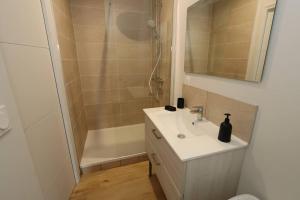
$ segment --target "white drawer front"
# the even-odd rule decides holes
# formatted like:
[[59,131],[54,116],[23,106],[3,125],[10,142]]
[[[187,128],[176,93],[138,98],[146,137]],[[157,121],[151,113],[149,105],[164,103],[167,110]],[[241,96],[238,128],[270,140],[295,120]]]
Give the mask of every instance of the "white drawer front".
[[[166,169],[164,165],[162,163],[156,173],[160,183],[168,200],[180,200],[182,199],[182,195],[181,194],[178,190],[169,174]],[[158,158],[159,160],[159,157]]]
[[180,193],[184,193],[185,173],[185,169],[186,165],[185,163],[180,161],[180,160],[177,156],[173,151],[167,142],[156,128],[148,117],[146,117],[146,140],[150,140],[153,145],[154,150],[156,154],[158,154],[162,161],[161,161],[166,169],[166,170],[172,179]]
[[170,175],[179,191],[182,193],[184,192],[185,176],[185,163],[180,161],[176,154],[173,151],[167,143],[165,139],[162,139],[157,147],[157,151],[159,155],[163,162],[166,169]]
[[145,120],[146,124],[145,122],[146,132],[146,138],[151,141],[154,147],[156,148],[160,140],[163,139],[162,135],[160,133],[156,128],[148,117],[146,117]]
[[155,151],[151,142],[151,141],[148,140],[146,144],[146,149],[150,160],[152,164],[152,173],[156,175],[159,181],[168,200],[179,200],[183,199],[180,197],[182,196],[176,187],[172,179],[168,173],[161,159],[157,153],[155,153]]

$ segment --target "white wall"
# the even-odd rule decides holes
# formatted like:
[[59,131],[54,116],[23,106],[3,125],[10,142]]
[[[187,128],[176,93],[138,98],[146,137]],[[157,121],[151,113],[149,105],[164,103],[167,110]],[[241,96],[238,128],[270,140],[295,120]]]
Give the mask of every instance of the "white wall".
[[[25,157],[28,165],[32,162],[34,170],[31,177],[37,176],[41,191],[44,199],[54,200],[64,200],[68,199],[75,183],[64,127],[63,123],[50,54],[45,27],[41,4],[40,0],[2,0],[0,8],[0,52],[9,83],[15,100],[31,158]],[[7,193],[15,193],[21,196],[22,189],[20,185],[11,186],[7,188]],[[18,163],[20,161],[15,161],[14,152],[6,151],[7,161]],[[7,145],[13,146],[16,145],[16,150],[21,144],[8,141],[1,141]],[[10,177],[6,178],[18,180],[18,174],[9,173]],[[26,183],[31,184],[30,176],[20,180]],[[0,179],[1,189],[6,183],[6,179]],[[42,199],[42,197],[33,197],[38,194],[33,193],[31,199]],[[18,165],[19,170],[23,169],[22,164]],[[0,193],[0,199],[11,199],[9,198],[3,198]],[[23,143],[20,148],[25,148]],[[17,134],[23,134],[21,131]]]
[[[246,155],[239,185],[238,193],[251,193],[259,197],[264,200],[294,200],[299,199],[300,195],[299,184],[300,186],[300,161],[299,157],[300,147],[300,135],[299,131],[300,111],[300,56],[299,52],[300,46],[300,14],[299,10],[300,6],[300,1],[296,0],[278,0],[278,2],[270,45],[262,82],[258,84],[225,79],[207,76],[195,75],[185,75],[178,79],[175,99],[181,95],[180,80],[182,78],[184,83],[214,92],[252,104],[258,105],[260,109],[258,113],[252,141]],[[181,28],[177,26],[177,36],[183,38],[177,38],[177,55],[176,72],[183,72],[182,54],[184,56],[184,46],[180,46],[180,42],[184,41],[184,24]]]
[[0,199],[19,200],[19,199],[30,200],[39,200],[43,198],[41,189],[39,184],[38,177],[35,171],[29,149],[23,129],[21,123],[15,103],[11,93],[11,89],[8,84],[7,75],[4,66],[3,60],[0,54],[0,105],[6,105],[6,106],[10,120],[10,125],[13,129],[8,133],[0,137],[0,161],[1,159],[0,168]]

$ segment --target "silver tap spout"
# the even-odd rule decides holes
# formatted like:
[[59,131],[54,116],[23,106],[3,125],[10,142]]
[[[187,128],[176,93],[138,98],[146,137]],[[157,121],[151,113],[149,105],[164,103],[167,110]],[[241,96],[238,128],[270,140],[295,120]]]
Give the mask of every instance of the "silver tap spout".
[[203,120],[203,116],[204,110],[203,106],[193,106],[191,110],[189,111],[192,113],[197,114],[197,119],[193,122],[191,123],[194,125],[198,122]]

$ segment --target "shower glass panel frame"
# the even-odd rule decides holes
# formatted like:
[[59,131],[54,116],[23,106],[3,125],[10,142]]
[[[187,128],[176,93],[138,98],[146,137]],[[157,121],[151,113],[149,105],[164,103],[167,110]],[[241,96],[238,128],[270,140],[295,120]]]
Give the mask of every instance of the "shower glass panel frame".
[[[170,26],[170,20],[164,10],[164,5],[162,0],[98,0],[95,8],[83,1],[77,0],[72,0],[71,4],[78,60],[86,117],[89,130],[95,130],[143,123],[144,120],[142,108],[162,106],[170,103],[171,53],[170,49],[172,37],[172,26]],[[150,92],[149,85],[153,88],[153,93]],[[149,26],[149,22],[153,22],[153,27]]]
[[[142,127],[144,122],[143,108],[163,106],[170,103],[171,68],[172,58],[171,50],[173,34],[173,0],[99,0],[93,1],[71,0],[72,20],[75,38],[83,101],[88,129],[87,139],[85,143],[85,148],[81,162],[81,167],[92,166],[94,162],[103,163],[109,160],[117,160],[116,154],[125,157],[143,153],[136,149],[144,149],[144,131]],[[128,150],[128,155],[123,154]]]

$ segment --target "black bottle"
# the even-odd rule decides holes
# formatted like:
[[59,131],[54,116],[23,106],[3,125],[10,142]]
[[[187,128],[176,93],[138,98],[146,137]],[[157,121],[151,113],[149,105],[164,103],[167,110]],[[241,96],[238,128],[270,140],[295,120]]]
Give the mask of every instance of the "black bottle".
[[223,142],[228,143],[231,141],[232,126],[230,122],[229,116],[231,116],[231,114],[227,113],[224,114],[228,117],[226,117],[223,123],[221,123],[219,132],[218,139]]

